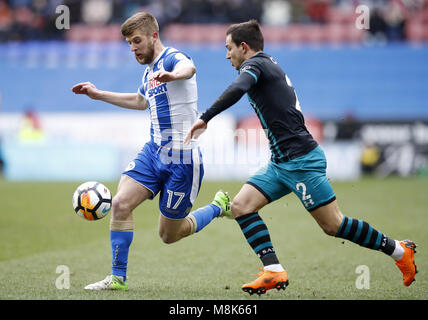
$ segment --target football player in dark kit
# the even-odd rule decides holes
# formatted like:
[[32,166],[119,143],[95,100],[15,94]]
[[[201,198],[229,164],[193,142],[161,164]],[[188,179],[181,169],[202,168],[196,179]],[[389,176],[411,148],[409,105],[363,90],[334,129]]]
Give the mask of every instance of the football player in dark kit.
[[409,240],[397,241],[378,231],[365,221],[344,216],[338,206],[335,194],[326,175],[327,164],[324,152],[306,128],[298,99],[291,81],[274,59],[263,51],[264,40],[259,24],[254,20],[230,26],[226,33],[226,57],[240,73],[235,80],[214,103],[194,124],[188,134],[185,141],[198,137],[207,127],[208,122],[215,116],[233,105],[246,93],[250,103],[257,115],[269,141],[271,156],[270,162],[248,179],[231,203],[231,210],[247,241],[264,265],[264,269],[258,274],[258,278],[252,282],[243,285],[242,289],[247,292],[261,294],[271,289],[285,289],[289,282],[287,274],[277,257],[266,225],[258,213],[264,206],[292,192],[296,194],[304,206],[327,235],[345,239],[367,248],[379,250],[392,257],[403,275],[403,282],[406,287],[413,283],[417,270],[414,261],[415,243]]

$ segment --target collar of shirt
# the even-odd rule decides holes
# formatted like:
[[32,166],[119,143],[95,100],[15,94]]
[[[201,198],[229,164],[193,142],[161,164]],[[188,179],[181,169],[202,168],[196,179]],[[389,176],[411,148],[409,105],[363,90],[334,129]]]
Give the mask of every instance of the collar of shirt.
[[155,65],[165,52],[165,51],[169,49],[169,47],[165,47],[153,61],[153,62],[148,65],[149,66],[152,71],[154,66]]

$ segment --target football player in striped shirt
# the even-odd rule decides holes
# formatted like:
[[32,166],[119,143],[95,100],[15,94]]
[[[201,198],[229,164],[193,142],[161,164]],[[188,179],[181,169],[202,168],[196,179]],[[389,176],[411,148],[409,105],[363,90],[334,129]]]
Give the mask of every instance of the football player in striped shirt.
[[305,208],[313,217],[326,234],[345,239],[367,248],[381,251],[393,258],[403,275],[403,284],[409,286],[413,281],[417,271],[414,261],[415,243],[409,240],[397,241],[378,231],[365,221],[344,216],[340,210],[333,190],[326,175],[326,159],[323,151],[306,128],[298,99],[291,81],[274,59],[263,51],[264,39],[258,21],[252,20],[247,22],[230,26],[226,34],[226,57],[239,72],[238,77],[213,104],[209,109],[205,111],[192,127],[187,136],[186,141],[197,137],[205,130],[210,119],[235,104],[246,92],[250,103],[257,115],[269,141],[271,153],[271,160],[269,164],[258,171],[245,183],[240,191],[232,201],[231,210],[247,241],[263,263],[264,268],[255,281],[243,285],[242,289],[248,292],[261,294],[272,288],[283,289],[288,285],[288,275],[278,260],[266,225],[258,213],[264,206],[292,192],[296,194]]
[[161,214],[159,220],[159,234],[164,243],[172,243],[201,230],[216,217],[231,216],[229,196],[221,191],[217,192],[211,204],[191,212],[192,207],[200,188],[204,172],[201,154],[196,140],[187,145],[183,143],[186,134],[197,117],[197,95],[196,70],[191,58],[183,52],[163,45],[159,37],[159,28],[156,19],[148,13],[140,12],[129,18],[121,27],[122,33],[139,63],[147,66],[143,74],[141,84],[136,93],[119,93],[99,90],[90,82],[79,83],[71,89],[77,94],[85,94],[93,99],[100,100],[125,108],[142,110],[149,109],[151,122],[150,134],[152,139],[145,144],[138,156],[130,163],[121,176],[117,193],[113,199],[110,227],[110,235],[112,254],[112,273],[103,280],[86,286],[86,290],[127,289],[126,277],[129,249],[133,239],[134,223],[132,211],[145,200],[152,199],[159,193],[159,206]]

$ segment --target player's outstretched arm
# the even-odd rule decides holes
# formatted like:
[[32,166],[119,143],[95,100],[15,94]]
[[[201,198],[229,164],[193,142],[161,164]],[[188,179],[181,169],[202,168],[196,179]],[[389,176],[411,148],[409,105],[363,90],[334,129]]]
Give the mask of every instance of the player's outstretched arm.
[[196,72],[196,68],[193,63],[189,60],[183,60],[178,63],[177,64],[174,69],[170,72],[164,70],[160,70],[156,72],[152,75],[151,79],[156,80],[160,82],[168,82],[178,80],[186,79],[192,77]]
[[254,84],[254,78],[250,75],[245,72],[240,74],[240,75],[223,93],[214,103],[209,109],[204,112],[201,116],[193,125],[189,131],[184,141],[185,144],[188,144],[192,138],[196,139],[205,131],[207,127],[207,123],[214,117],[228,108],[237,102],[242,97],[244,93],[248,91],[250,87]]
[[137,93],[120,93],[107,91],[103,91],[96,88],[96,86],[89,82],[86,82],[77,84],[72,87],[72,91],[76,94],[84,94],[91,98],[95,100],[99,100],[121,107],[131,109],[138,109],[143,110],[148,107],[147,103],[143,97]]

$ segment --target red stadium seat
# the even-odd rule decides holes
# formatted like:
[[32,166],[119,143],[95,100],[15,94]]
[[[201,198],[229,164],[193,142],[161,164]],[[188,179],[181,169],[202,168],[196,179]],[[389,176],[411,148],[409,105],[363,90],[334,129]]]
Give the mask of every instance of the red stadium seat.
[[405,30],[406,36],[410,41],[419,42],[424,40],[424,28],[427,29],[428,25],[424,25],[423,23],[416,21],[409,21],[406,25]]
[[225,40],[226,33],[228,26],[226,25],[216,24],[206,25],[204,32],[204,39],[205,41],[214,42],[224,42]]
[[284,36],[283,35],[285,32],[285,28],[274,26],[265,26],[261,28],[266,42],[280,42],[282,41]]
[[426,7],[421,13],[421,17],[423,21],[423,22],[428,23],[428,7]]
[[116,24],[111,24],[106,27],[107,36],[106,37],[108,41],[119,41],[123,40],[123,37],[120,30],[120,25]]
[[345,36],[344,35],[345,31],[343,25],[338,23],[330,23],[326,28],[326,37],[328,42],[333,43],[340,43],[340,42],[344,41]]
[[309,42],[314,43],[320,43],[324,40],[323,39],[325,32],[325,26],[323,25],[310,25],[312,26],[307,26],[306,31],[306,37]]
[[289,25],[285,30],[285,32],[283,35],[283,39],[288,42],[295,43],[300,43],[302,40],[304,31],[303,31],[301,26],[296,24],[291,24],[293,25]]
[[351,24],[352,25],[348,25],[345,29],[346,31],[344,39],[345,41],[353,43],[358,43],[363,41],[364,37],[365,30],[361,30],[355,27],[355,25]]
[[186,31],[182,25],[172,24],[165,28],[162,36],[166,39],[179,42],[185,41],[186,37]]
[[89,26],[82,24],[71,25],[71,28],[67,31],[66,35],[66,39],[70,41],[77,41],[81,42],[92,41],[96,42],[111,41],[121,41],[123,38],[120,31],[120,26],[116,24],[104,26]]
[[428,22],[427,22],[423,25],[422,30],[423,30],[422,37],[422,41],[428,41]]
[[346,11],[342,9],[331,7],[330,6],[328,13],[327,18],[328,16],[328,21],[332,23],[341,23],[348,24],[354,21],[355,21],[356,15],[353,11]]

